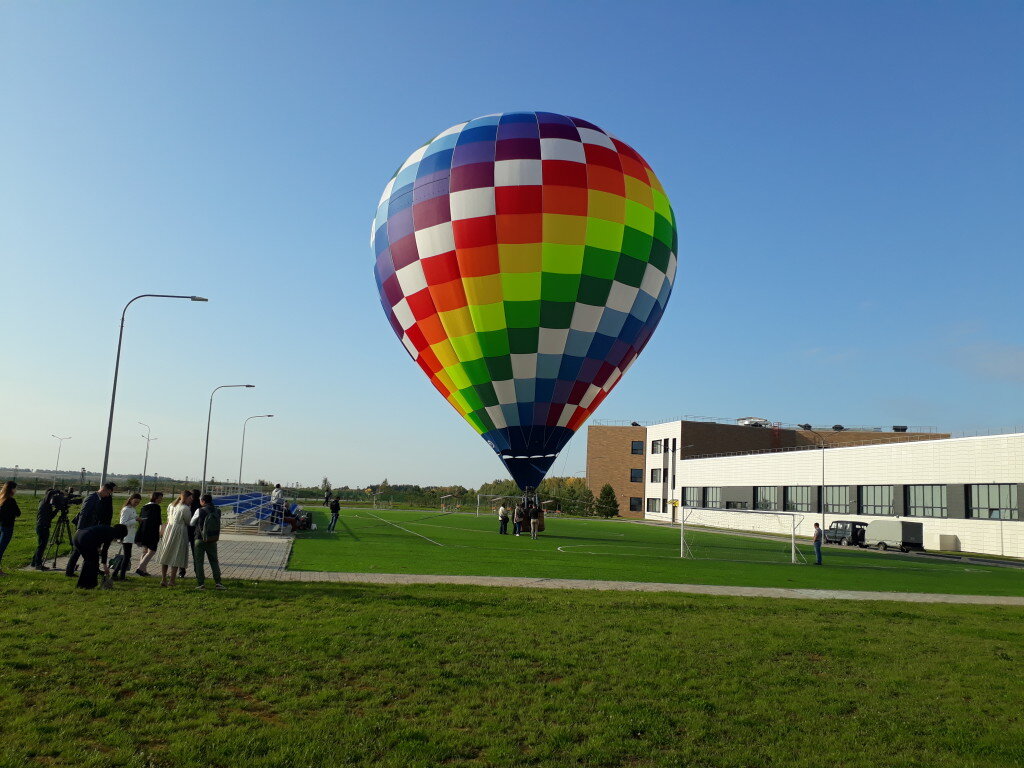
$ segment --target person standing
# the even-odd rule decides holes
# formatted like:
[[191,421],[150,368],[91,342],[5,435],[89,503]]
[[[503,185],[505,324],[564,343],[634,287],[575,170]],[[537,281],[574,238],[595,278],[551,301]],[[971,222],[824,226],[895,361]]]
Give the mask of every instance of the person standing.
[[138,516],[138,528],[134,537],[134,542],[145,550],[140,560],[139,566],[135,573],[140,576],[150,576],[146,567],[157,551],[162,523],[162,517],[161,502],[164,494],[158,491],[152,493],[150,502],[143,506]]
[[[98,525],[105,519],[108,525],[112,520],[113,510],[111,497],[117,485],[112,482],[108,482],[84,499],[76,520],[78,531]],[[74,576],[81,553],[76,546],[71,551],[65,569],[65,575],[69,577]]]
[[190,506],[192,495],[189,490],[181,492],[177,500],[167,508],[167,523],[163,527],[161,539],[155,560],[161,565],[161,586],[175,586],[178,573],[187,566],[188,528],[192,514]]
[[196,532],[196,537],[194,553],[194,561],[196,577],[198,584],[196,589],[201,590],[205,589],[204,559],[208,559],[216,589],[221,590],[226,589],[221,580],[217,543],[219,539],[221,514],[219,509],[214,504],[211,494],[204,494],[201,498],[201,503],[195,528]]
[[125,581],[127,570],[130,565],[133,546],[138,524],[138,514],[136,509],[141,502],[141,494],[133,493],[120,513],[119,524],[124,525],[127,532],[122,539],[122,557],[120,565],[113,574],[112,579]]
[[540,519],[540,513],[538,507],[532,504],[528,505],[528,514],[530,525],[531,539],[538,539],[538,534]]
[[325,506],[329,506],[331,498],[331,491],[329,490],[325,492],[324,500],[324,504]]
[[330,532],[334,532],[337,524],[340,511],[340,501],[336,498],[332,498],[330,502],[329,507],[331,514],[331,519],[327,530]]
[[822,565],[822,552],[823,532],[817,522],[814,523],[813,537],[812,541],[815,555],[815,565]]
[[186,554],[186,561],[185,566],[180,569],[179,576],[183,578],[186,572],[188,555],[192,554],[194,560],[195,525],[191,520],[195,519],[197,513],[200,507],[200,490],[192,488],[191,493],[190,511],[191,511],[190,521],[187,527],[188,543],[188,551]]
[[[97,586],[100,569],[100,557],[102,551],[106,551],[114,540],[122,539],[127,532],[125,527],[119,524],[114,526],[98,525],[78,530],[74,538],[76,550],[80,552],[83,562],[76,587],[86,589],[92,589]],[[109,570],[104,562],[104,571]]]
[[283,523],[284,511],[284,494],[280,484],[278,483],[270,494],[270,498],[272,507],[272,522]]
[[31,562],[31,567],[43,571],[49,570],[44,563],[45,550],[49,540],[51,524],[57,510],[54,503],[60,492],[56,489],[49,489],[40,503],[37,512],[35,529],[37,537],[37,547]]
[[[15,498],[17,483],[12,480],[4,483],[0,490],[0,566],[2,566],[2,559],[5,551],[13,537],[15,519],[21,515],[21,510]],[[0,568],[0,576],[7,574]]]
[[524,513],[522,506],[518,503],[514,509],[513,518],[513,530],[515,536],[520,536],[523,527]]
[[508,531],[509,514],[507,510],[502,503],[498,509],[499,531],[499,535],[507,535]]

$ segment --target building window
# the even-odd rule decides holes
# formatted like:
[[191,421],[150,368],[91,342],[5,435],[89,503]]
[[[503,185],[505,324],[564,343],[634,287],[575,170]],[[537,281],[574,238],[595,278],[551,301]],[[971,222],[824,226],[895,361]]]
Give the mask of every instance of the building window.
[[662,454],[662,440],[655,440],[651,442],[651,454]]
[[784,489],[784,505],[785,509],[791,511],[812,512],[811,490],[810,486],[786,486]]
[[642,497],[629,497],[629,512],[642,512],[643,502]]
[[676,438],[672,438],[672,452],[675,453],[677,449],[677,443]]
[[653,483],[658,483],[662,482],[662,469],[658,468],[650,470],[650,481]]
[[840,514],[849,514],[850,495],[848,486],[827,486],[824,488],[823,501],[823,512],[830,512]]
[[1019,520],[1019,512],[1017,486],[1013,484],[978,484],[969,486],[969,517],[979,519]]
[[644,445],[643,441],[631,441],[631,453],[634,455],[643,455],[644,449]]
[[705,493],[705,507],[710,508],[721,508],[721,487],[707,487],[704,489]]
[[698,508],[702,506],[702,487],[685,487],[683,495],[683,505],[687,507],[694,507]]
[[877,486],[860,486],[860,495],[859,514],[866,515],[878,515],[882,516],[893,515],[893,490],[892,486],[875,485]]
[[643,469],[630,469],[630,482],[639,483],[643,483]]
[[912,485],[906,487],[906,515],[910,516],[944,518],[948,516],[947,499],[947,489],[945,485]]
[[649,513],[660,513],[661,511],[660,506],[661,500],[657,498],[648,498],[646,511]]
[[765,486],[761,487],[755,487],[755,509],[762,510],[773,510],[777,509],[778,495],[776,486]]

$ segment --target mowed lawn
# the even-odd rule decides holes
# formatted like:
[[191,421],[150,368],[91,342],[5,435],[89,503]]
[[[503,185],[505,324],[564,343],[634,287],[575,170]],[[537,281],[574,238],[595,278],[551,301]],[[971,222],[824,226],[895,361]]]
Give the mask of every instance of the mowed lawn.
[[151,580],[133,579],[111,591],[79,592],[61,576],[19,572],[0,580],[0,767],[135,768],[365,766],[385,768],[434,768],[438,766],[596,766],[752,768],[892,767],[1019,768],[1023,763],[1024,609],[993,606],[913,605],[451,586],[397,586],[231,582],[226,593],[158,589]]
[[[856,590],[1004,595],[1024,595],[1024,570],[829,546],[825,548],[824,566],[790,564],[788,542],[691,530],[687,537],[697,559],[680,559],[678,529],[618,521],[548,518],[547,529],[536,542],[527,536],[498,535],[495,517],[413,511],[344,510],[334,533],[325,532],[327,515],[317,511],[318,531],[300,534],[294,543],[289,567],[297,570],[509,576]],[[797,545],[809,563],[813,563],[812,547],[804,541]]]

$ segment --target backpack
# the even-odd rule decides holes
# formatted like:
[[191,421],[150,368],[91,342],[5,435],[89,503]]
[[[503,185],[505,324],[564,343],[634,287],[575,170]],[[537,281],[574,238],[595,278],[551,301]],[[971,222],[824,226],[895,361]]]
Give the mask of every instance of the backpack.
[[219,535],[221,530],[220,517],[220,510],[215,506],[211,505],[203,518],[201,525],[201,531],[196,531],[200,538],[205,542],[211,543],[219,540]]

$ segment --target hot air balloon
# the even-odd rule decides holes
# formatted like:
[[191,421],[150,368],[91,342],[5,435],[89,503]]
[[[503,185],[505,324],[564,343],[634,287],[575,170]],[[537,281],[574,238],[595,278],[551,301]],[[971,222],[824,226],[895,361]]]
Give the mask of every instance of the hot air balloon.
[[677,233],[675,216],[662,186],[645,160],[630,146],[585,120],[546,112],[516,112],[483,116],[448,128],[412,153],[386,185],[372,227],[371,244],[376,258],[375,275],[383,307],[396,335],[436,388],[497,453],[520,488],[535,489],[565,445],[610,392],[647,343],[665,311],[676,269]]

